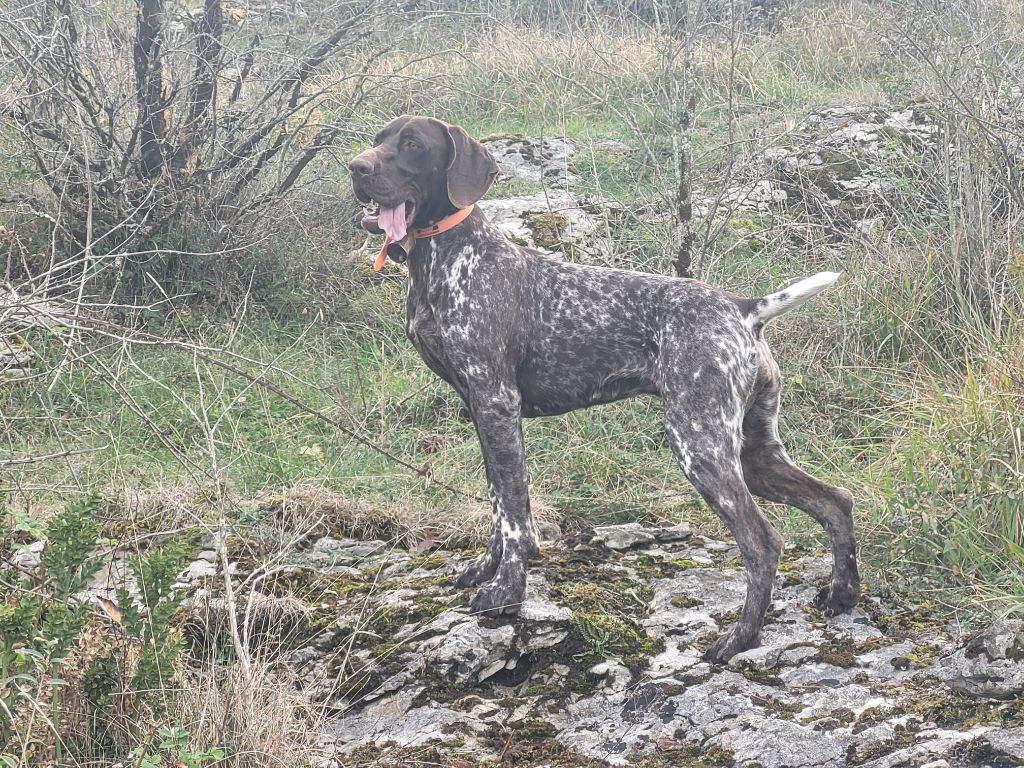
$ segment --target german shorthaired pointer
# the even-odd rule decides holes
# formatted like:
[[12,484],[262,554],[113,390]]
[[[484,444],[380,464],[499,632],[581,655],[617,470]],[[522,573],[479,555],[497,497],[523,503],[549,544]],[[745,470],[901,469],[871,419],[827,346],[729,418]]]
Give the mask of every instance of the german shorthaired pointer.
[[693,280],[573,264],[512,243],[473,206],[493,182],[499,168],[485,148],[462,129],[432,118],[403,116],[390,122],[350,164],[355,195],[367,208],[363,228],[388,237],[382,255],[408,262],[406,333],[428,366],[458,392],[469,408],[481,445],[494,513],[487,550],[457,579],[459,587],[479,586],[470,607],[492,615],[517,612],[525,594],[527,560],[538,552],[530,511],[521,417],[552,415],[645,393],[663,398],[667,436],[680,467],[711,508],[727,523],[746,562],[748,591],[738,622],[709,648],[706,657],[719,662],[757,644],[784,542],[750,495],[802,508],[828,531],[834,556],[831,584],[817,595],[817,604],[826,615],[847,610],[857,603],[860,589],[853,530],[851,493],[815,479],[792,464],[777,434],[781,376],[762,334],[765,324],[830,286],[840,275],[823,272],[761,299],[747,299]]

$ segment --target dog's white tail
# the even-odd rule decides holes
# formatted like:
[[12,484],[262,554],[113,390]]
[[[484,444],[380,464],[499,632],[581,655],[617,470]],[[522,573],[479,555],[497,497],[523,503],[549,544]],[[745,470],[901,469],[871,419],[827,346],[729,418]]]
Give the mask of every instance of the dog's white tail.
[[841,276],[842,272],[822,272],[795,283],[784,289],[761,298],[752,300],[752,309],[749,315],[755,322],[766,323],[779,316],[799,306],[837,281]]

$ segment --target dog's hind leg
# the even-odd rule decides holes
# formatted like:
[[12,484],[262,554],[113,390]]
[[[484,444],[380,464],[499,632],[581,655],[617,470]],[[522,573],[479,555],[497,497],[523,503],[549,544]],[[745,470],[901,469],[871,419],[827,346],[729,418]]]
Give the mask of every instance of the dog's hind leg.
[[471,564],[457,581],[459,586],[480,586],[470,605],[473,610],[493,614],[516,614],[525,595],[527,560],[538,552],[530,510],[524,445],[521,424],[521,402],[519,393],[512,386],[481,383],[468,388],[468,402],[478,434],[484,458],[492,507],[492,529],[487,548],[483,555]]
[[744,482],[740,461],[739,419],[718,418],[709,411],[695,416],[692,410],[667,398],[665,415],[667,436],[677,461],[691,482],[712,509],[727,525],[735,538],[743,558],[747,575],[747,592],[738,622],[727,632],[720,636],[704,655],[710,661],[725,662],[735,654],[758,644],[764,617],[770,604],[776,571],[783,545],[781,537],[758,508]]
[[779,404],[778,384],[762,393],[748,412],[744,421],[742,459],[744,477],[751,492],[764,499],[793,506],[807,513],[823,527],[829,536],[833,554],[832,583],[817,594],[816,604],[827,616],[842,612],[856,605],[860,592],[860,582],[857,563],[852,512],[854,498],[848,490],[826,484],[803,471],[790,460],[778,436],[777,419]]

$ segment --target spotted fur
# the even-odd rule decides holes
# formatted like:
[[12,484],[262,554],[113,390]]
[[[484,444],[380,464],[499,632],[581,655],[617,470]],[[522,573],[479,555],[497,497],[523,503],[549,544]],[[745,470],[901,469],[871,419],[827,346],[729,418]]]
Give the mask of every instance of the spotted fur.
[[[831,584],[818,594],[818,605],[827,613],[843,611],[857,603],[859,584],[852,518],[852,494],[821,482],[794,466],[780,442],[777,427],[781,375],[762,334],[764,324],[799,305],[838,279],[836,273],[821,273],[761,299],[745,299],[696,281],[615,269],[577,265],[513,243],[477,209],[459,227],[416,243],[408,257],[407,335],[429,367],[456,390],[470,410],[482,448],[493,513],[491,534],[485,551],[457,580],[461,587],[479,587],[470,604],[475,611],[516,614],[525,594],[527,560],[538,552],[531,516],[521,418],[551,415],[643,394],[662,397],[668,442],[684,474],[734,534],[748,572],[748,591],[738,622],[709,648],[708,658],[720,661],[756,644],[770,599],[783,540],[757,507],[752,495],[802,508],[825,528],[833,545],[834,563]],[[370,158],[380,174],[396,173],[380,153]]]

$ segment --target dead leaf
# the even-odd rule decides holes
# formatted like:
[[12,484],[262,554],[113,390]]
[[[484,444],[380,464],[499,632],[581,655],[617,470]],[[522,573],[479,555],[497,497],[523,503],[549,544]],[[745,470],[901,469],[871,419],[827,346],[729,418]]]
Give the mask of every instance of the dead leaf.
[[416,550],[418,554],[423,554],[437,548],[438,544],[434,539],[432,529],[428,527],[423,530],[423,539],[416,544]]
[[122,613],[116,603],[109,599],[98,595],[97,599],[106,614],[111,620],[120,625],[123,623]]
[[684,749],[686,745],[682,742],[676,739],[669,737],[661,737],[656,740],[656,747],[658,751],[678,751]]

